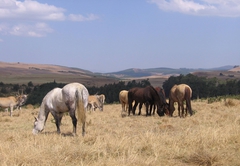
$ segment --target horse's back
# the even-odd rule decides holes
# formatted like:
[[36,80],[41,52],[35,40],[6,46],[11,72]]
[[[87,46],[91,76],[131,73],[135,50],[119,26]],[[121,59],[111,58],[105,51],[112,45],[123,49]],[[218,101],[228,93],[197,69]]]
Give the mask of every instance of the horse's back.
[[169,99],[175,102],[177,102],[176,92],[177,86],[178,85],[174,85],[171,89],[169,95]]
[[180,84],[177,86],[177,90],[176,88],[179,97],[182,98],[186,98],[186,96],[187,96],[191,98],[192,94],[192,90],[189,85],[185,84]]
[[128,100],[130,101],[134,100],[138,102],[145,103],[146,101],[150,101],[155,100],[156,97],[158,97],[158,94],[156,90],[152,86],[148,86],[144,88],[133,88],[128,91]]
[[120,91],[119,95],[119,99],[121,103],[124,102],[124,103],[128,103],[128,91],[127,90],[124,90]]
[[135,101],[137,102],[141,102],[139,103],[143,102],[144,98],[144,88],[136,87],[133,88],[128,91],[128,101],[131,102]]
[[62,88],[63,97],[65,101],[66,102],[70,100],[71,101],[75,101],[76,95],[78,95],[78,98],[82,100],[84,102],[84,106],[85,108],[87,107],[89,94],[87,88],[83,85],[79,83],[70,83],[66,85]]
[[64,102],[63,103],[62,90],[61,88],[54,88],[54,89],[47,93],[45,97],[44,96],[42,104],[44,104],[46,109],[47,107],[50,110],[56,110],[56,108],[60,108],[65,111],[66,109],[67,111],[67,108]]
[[0,97],[0,107],[6,108],[10,106],[11,104],[16,102],[16,98],[14,96],[10,96],[8,97]]

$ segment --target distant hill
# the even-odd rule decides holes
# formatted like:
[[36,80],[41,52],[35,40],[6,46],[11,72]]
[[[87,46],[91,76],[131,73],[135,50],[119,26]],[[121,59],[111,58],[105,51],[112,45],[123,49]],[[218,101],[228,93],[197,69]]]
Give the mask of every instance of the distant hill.
[[202,71],[202,72],[211,71],[227,71],[231,69],[233,69],[234,66],[222,66],[222,67],[206,69],[202,68],[195,69],[183,68],[176,69],[170,68],[163,68],[165,67],[159,68],[141,69],[133,68],[116,72],[109,73],[105,73],[104,75],[117,77],[119,78],[136,77],[144,77],[151,76],[172,75],[177,75],[181,74],[185,75],[191,73]]
[[40,84],[48,82],[52,82],[55,81],[60,83],[79,82],[84,84],[87,86],[103,86],[101,85],[117,82],[119,82],[119,79],[115,77],[103,76],[99,74],[96,74],[90,71],[82,69],[62,66],[45,64],[38,64],[16,63],[12,63],[0,62],[0,82],[7,83],[27,84],[30,80],[33,84]]
[[7,83],[27,84],[30,80],[33,84],[39,84],[56,81],[56,82],[61,83],[80,82],[87,86],[104,86],[105,84],[116,83],[120,81],[129,81],[133,80],[140,81],[146,79],[148,79],[153,86],[162,86],[163,82],[173,75],[177,75],[181,74],[185,75],[191,73],[198,76],[209,77],[216,77],[222,79],[240,79],[240,66],[225,66],[217,68],[205,69],[202,68],[198,69],[193,69],[183,68],[177,69],[162,67],[158,68],[140,69],[133,68],[111,73],[94,73],[90,71],[82,69],[62,66],[57,65],[41,64],[35,64],[19,63],[21,62],[14,63],[0,62],[0,82]]

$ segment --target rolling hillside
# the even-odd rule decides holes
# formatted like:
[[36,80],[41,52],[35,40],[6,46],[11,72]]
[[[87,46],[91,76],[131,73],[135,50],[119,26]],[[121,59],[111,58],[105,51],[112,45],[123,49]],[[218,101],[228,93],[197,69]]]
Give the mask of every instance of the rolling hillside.
[[81,69],[62,66],[42,64],[36,64],[14,63],[10,63],[0,62],[0,82],[7,83],[11,83],[26,84],[31,81],[34,84],[40,84],[48,82],[53,82],[54,80],[57,82],[65,83],[74,82],[80,82],[86,85],[87,86],[103,86],[101,85],[117,82],[119,81],[119,79],[115,77],[103,76],[99,74],[95,74],[92,72],[85,70]]
[[225,66],[217,68],[205,69],[194,69],[182,68],[178,69],[166,68],[135,69],[137,68],[127,69],[122,71],[109,73],[94,73],[90,71],[82,69],[62,66],[45,64],[38,64],[14,63],[0,62],[0,82],[7,83],[11,83],[26,84],[31,81],[34,84],[40,84],[55,81],[61,83],[80,82],[87,86],[103,86],[103,85],[121,81],[128,81],[133,80],[140,81],[148,78],[153,86],[162,86],[162,83],[169,78],[169,76],[182,74],[185,75],[191,73],[198,76],[209,77],[215,77],[221,79],[240,79],[240,66]]

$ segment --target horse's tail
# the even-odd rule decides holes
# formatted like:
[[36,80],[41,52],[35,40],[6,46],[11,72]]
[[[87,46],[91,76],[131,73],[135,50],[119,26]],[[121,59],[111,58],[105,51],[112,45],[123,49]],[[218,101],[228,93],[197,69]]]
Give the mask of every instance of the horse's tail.
[[128,115],[130,115],[130,113],[132,110],[133,94],[134,93],[130,90],[127,95],[128,101]]
[[82,124],[82,134],[84,137],[85,133],[85,128],[86,116],[85,112],[86,107],[85,106],[85,102],[89,101],[88,100],[88,92],[83,86],[83,89],[79,89],[79,87],[76,92],[76,108],[78,120],[78,122],[81,122]]
[[193,114],[191,106],[191,100],[192,92],[190,87],[185,87],[185,93],[186,105],[188,110],[191,116]]

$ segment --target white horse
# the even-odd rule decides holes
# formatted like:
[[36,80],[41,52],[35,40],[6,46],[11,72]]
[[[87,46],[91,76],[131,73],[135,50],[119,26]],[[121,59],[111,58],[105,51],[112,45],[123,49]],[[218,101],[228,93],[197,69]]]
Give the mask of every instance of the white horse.
[[[85,86],[79,83],[72,83],[65,85],[62,89],[60,88],[56,88],[47,93],[48,94],[44,97],[40,107],[40,112],[39,110],[38,118],[35,118],[34,127],[32,133],[36,134],[44,129],[44,127],[50,111],[55,120],[56,125],[57,129],[57,132],[60,133],[60,128],[61,120],[63,116],[63,113],[68,112],[69,112],[71,119],[72,117],[73,130],[73,134],[76,135],[76,131],[77,121],[81,122],[82,124],[82,134],[84,137],[85,131],[85,124],[86,118],[85,111],[87,107],[89,94],[88,91]],[[76,111],[78,116],[78,120],[77,120],[75,115],[75,111]]]

